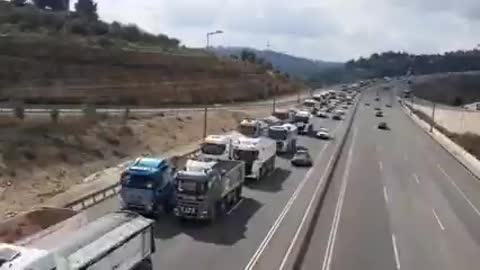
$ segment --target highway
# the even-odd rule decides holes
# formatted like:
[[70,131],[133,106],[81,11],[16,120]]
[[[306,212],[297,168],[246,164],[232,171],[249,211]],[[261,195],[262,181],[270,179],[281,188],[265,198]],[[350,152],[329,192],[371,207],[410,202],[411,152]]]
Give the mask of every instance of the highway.
[[[341,141],[339,138],[346,132],[347,120],[336,121],[314,117],[315,128],[328,127],[338,139],[326,141],[304,136],[300,137],[298,144],[308,147],[312,156],[315,160],[315,165],[312,169],[292,167],[288,158],[277,157],[277,168],[273,174],[259,182],[249,182],[244,190],[242,202],[228,215],[212,225],[195,222],[181,222],[171,216],[161,216],[156,223],[156,242],[158,250],[154,256],[154,269],[207,269],[211,270],[230,269],[272,269],[272,264],[279,266],[293,238],[319,182],[325,180],[325,169],[331,163],[333,154]],[[85,211],[90,219],[98,218],[107,212],[119,209],[119,202],[117,197],[113,197]],[[350,111],[347,117],[351,115]]]
[[[374,107],[378,105],[374,100],[377,89],[372,89],[364,94],[346,144],[317,218],[312,222],[313,236],[305,243],[309,248],[297,262],[298,269],[345,270],[349,269],[368,270],[411,269],[479,269],[480,265],[480,182],[446,151],[422,130],[414,124],[395,101],[392,108],[386,108],[384,105],[394,99],[390,91],[378,90],[381,96],[381,106],[385,114],[383,118],[374,117]],[[387,131],[376,129],[380,121],[386,121],[391,129]],[[372,106],[366,106],[364,102],[369,102]]]

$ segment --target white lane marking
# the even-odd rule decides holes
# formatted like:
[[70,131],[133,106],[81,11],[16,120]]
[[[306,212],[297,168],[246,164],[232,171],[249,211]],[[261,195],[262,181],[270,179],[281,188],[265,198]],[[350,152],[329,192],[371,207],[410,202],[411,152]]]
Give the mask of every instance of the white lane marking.
[[[317,196],[321,186],[325,179],[326,174],[324,174],[321,178],[317,185],[313,195],[309,203],[300,223],[292,240],[290,244],[279,268],[277,269],[282,270],[283,270],[286,264],[292,250],[296,242],[310,212],[314,202]],[[334,156],[332,155],[328,163],[325,171],[328,171],[333,161]]]
[[417,175],[416,175],[414,172],[413,177],[418,185],[419,183],[420,185],[420,181]]
[[383,165],[382,161],[380,161],[378,162],[380,170],[382,171],[383,169]]
[[445,229],[445,228],[442,223],[437,214],[435,209],[432,209],[433,213],[434,216],[442,231],[446,230]]
[[[248,270],[252,269],[258,261],[261,255],[270,241],[280,225],[286,215],[290,209],[293,203],[302,189],[306,183],[310,175],[315,167],[312,167],[308,172],[295,191],[277,218],[258,248],[245,267],[244,270]],[[327,146],[325,143],[323,147],[316,159],[318,159],[323,153]]]
[[386,202],[388,203],[389,201],[387,190],[385,186],[383,188],[384,197]]
[[345,173],[343,174],[342,184],[335,211],[334,219],[333,219],[328,241],[327,245],[322,266],[322,270],[329,270],[331,265],[337,232],[338,230],[339,222],[342,210],[345,197],[346,189],[348,182],[350,172],[353,153],[353,150],[355,146],[356,139],[357,129],[356,129],[353,134],[352,140],[352,144],[348,154]]
[[230,215],[234,210],[240,206],[240,205],[244,200],[242,197],[235,206],[230,209],[227,213],[227,215]]
[[394,234],[392,234],[392,240],[394,252],[396,267],[398,269],[400,269],[400,265],[399,254],[397,246],[396,238]]
[[470,201],[466,195],[460,188],[439,164],[437,164],[437,166],[439,169],[446,177],[459,192],[462,196],[474,210],[477,214],[478,215],[480,216],[480,212],[474,204]]

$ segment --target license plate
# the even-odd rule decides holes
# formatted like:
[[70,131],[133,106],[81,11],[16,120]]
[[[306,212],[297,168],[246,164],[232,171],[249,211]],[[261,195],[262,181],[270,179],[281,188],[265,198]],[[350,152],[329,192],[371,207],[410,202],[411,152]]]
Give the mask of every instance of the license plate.
[[192,207],[181,207],[181,211],[186,214],[194,214],[196,213],[196,209]]

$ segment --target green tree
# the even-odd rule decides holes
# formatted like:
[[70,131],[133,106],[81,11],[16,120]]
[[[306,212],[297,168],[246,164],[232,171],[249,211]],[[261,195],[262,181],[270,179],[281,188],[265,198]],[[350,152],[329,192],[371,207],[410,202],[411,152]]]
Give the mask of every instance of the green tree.
[[90,20],[97,20],[98,18],[97,8],[97,4],[95,1],[91,0],[78,0],[78,1],[75,5],[75,11],[81,16],[86,18]]

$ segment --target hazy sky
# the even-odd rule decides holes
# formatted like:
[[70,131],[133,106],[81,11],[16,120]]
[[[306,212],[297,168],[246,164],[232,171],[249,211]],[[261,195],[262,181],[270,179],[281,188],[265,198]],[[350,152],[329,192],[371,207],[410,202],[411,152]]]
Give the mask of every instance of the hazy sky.
[[400,50],[415,53],[435,53],[449,50],[474,48],[480,41],[480,0],[285,0],[97,0],[101,18],[108,21],[132,22],[149,31],[156,33],[163,33],[180,39],[182,43],[190,47],[204,47],[206,42],[205,32],[219,29],[226,33],[212,37],[212,46],[246,46],[262,49],[266,48],[267,40],[271,45],[271,49],[299,56],[325,60],[343,61],[361,56],[367,56],[373,52],[391,50]]

